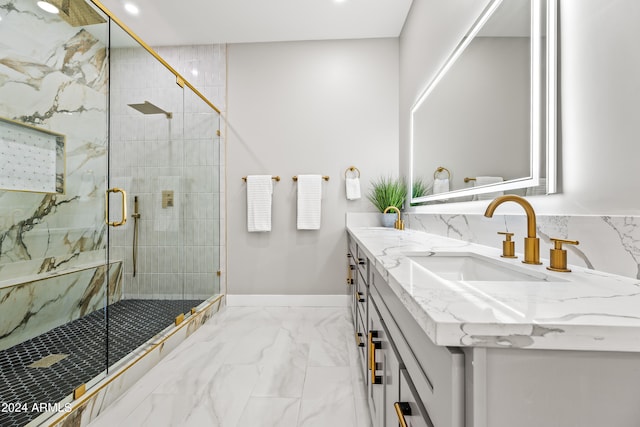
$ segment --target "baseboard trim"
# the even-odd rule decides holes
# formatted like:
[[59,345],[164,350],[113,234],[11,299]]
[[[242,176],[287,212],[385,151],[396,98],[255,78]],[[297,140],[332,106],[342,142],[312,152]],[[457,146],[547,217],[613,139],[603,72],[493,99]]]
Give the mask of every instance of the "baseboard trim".
[[350,295],[232,295],[226,294],[226,306],[299,306],[322,307],[345,307],[349,305],[351,297]]

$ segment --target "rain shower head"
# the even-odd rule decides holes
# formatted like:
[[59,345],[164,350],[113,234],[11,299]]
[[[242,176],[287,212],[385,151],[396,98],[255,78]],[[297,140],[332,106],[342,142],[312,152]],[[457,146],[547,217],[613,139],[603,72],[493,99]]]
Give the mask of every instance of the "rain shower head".
[[143,102],[145,103],[139,104],[127,104],[132,108],[146,115],[153,114],[165,114],[168,119],[172,119],[172,113],[166,111],[147,101]]

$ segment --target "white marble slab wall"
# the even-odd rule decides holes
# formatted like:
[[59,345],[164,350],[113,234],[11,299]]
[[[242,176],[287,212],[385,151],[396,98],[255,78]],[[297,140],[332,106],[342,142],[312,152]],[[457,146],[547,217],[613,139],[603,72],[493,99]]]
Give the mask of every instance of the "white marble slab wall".
[[104,194],[96,189],[104,188],[106,176],[107,58],[105,45],[82,27],[72,27],[55,15],[45,13],[31,0],[1,0],[0,5],[2,20],[0,27],[0,116],[18,122],[66,135],[66,194],[50,194],[0,190],[0,281],[13,280],[17,277],[52,271],[61,271],[77,267],[82,254],[105,251]]
[[[84,315],[104,305],[106,244],[106,228],[104,218],[104,194],[102,189],[106,188],[107,146],[107,92],[108,72],[107,49],[101,40],[106,40],[107,26],[94,26],[91,33],[81,27],[72,27],[58,16],[43,12],[32,0],[0,0],[0,116],[16,122],[65,135],[64,194],[0,190],[0,326],[1,348],[5,348]],[[114,281],[120,274],[112,271]],[[112,291],[118,286],[113,282]]]
[[[549,238],[559,238],[579,241],[579,246],[566,245],[569,264],[634,278],[640,278],[640,217],[634,216],[546,216],[542,215],[537,217],[537,233],[541,240],[540,249],[541,258],[549,260],[549,250],[553,245]],[[456,239],[501,248],[502,237],[497,232],[506,231],[515,233],[516,253],[523,253],[523,239],[526,233],[526,215],[495,215],[491,218],[487,218],[482,215],[446,214],[422,214],[408,213],[403,216],[406,221],[406,227]]]
[[[218,261],[224,253],[224,244],[221,240],[220,224],[223,220],[224,156],[223,140],[215,133],[219,128],[218,114],[187,88],[183,91],[176,85],[175,77],[140,48],[112,49],[112,139],[111,143],[112,181],[127,189],[131,208],[136,195],[139,201],[140,210],[137,272],[134,278],[132,260],[134,223],[132,219],[112,234],[112,255],[125,261],[125,296],[133,298],[182,298],[183,286],[186,298],[206,298],[219,292]],[[217,106],[225,106],[225,45],[156,48],[158,53]],[[170,119],[163,115],[143,115],[126,105],[148,101],[173,114]],[[162,208],[162,190],[174,190],[174,207]]]

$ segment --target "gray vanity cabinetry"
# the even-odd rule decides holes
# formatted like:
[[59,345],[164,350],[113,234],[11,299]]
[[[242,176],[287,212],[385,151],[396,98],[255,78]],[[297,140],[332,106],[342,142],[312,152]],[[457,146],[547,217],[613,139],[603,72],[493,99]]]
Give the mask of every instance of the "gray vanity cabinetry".
[[[465,389],[465,368],[464,353],[457,348],[435,346],[422,330],[376,269],[372,268],[373,279],[370,288],[370,299],[379,311],[394,347],[397,351],[402,366],[415,389],[414,406],[426,409],[423,416],[413,415],[414,419],[423,418],[425,423],[437,427],[465,427],[465,409],[464,405]],[[393,407],[393,401],[389,410],[395,411]]]
[[[446,248],[460,243],[429,235],[420,248],[421,233],[417,232],[395,232],[364,229],[355,231],[356,253],[369,256],[358,269],[369,274],[359,276],[368,293],[364,326],[367,330],[364,358],[364,369],[371,415],[375,427],[398,426],[396,408],[410,426],[463,427],[640,427],[640,306],[637,280],[576,269],[569,275],[549,275],[549,281],[535,282],[485,283],[482,294],[435,279],[412,268],[406,256],[393,251],[429,251],[434,246]],[[472,248],[481,254],[484,248]]]
[[355,330],[355,338],[354,343],[357,347],[360,360],[360,366],[362,374],[366,377],[367,345],[368,330],[367,326],[368,290],[368,261],[365,256],[364,263],[361,258],[359,259],[358,247],[351,237],[349,236],[348,254],[347,255],[349,262],[349,271],[348,280],[352,284],[351,288],[353,292],[352,299],[352,314]]

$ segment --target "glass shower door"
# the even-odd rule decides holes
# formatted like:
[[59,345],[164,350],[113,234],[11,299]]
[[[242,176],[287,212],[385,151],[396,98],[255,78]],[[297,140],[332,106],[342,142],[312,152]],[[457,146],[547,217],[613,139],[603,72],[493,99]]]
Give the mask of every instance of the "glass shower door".
[[[121,292],[110,295],[108,308],[109,316],[109,362],[110,367],[130,354],[173,323],[185,312],[183,277],[184,270],[183,191],[184,186],[183,143],[184,122],[183,89],[177,84],[175,75],[113,22],[111,23],[110,144],[110,186],[127,189],[126,201],[130,208],[124,226],[109,229],[109,260],[124,262],[124,272]],[[113,203],[110,215],[117,215],[121,208]]]

